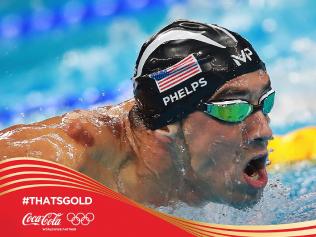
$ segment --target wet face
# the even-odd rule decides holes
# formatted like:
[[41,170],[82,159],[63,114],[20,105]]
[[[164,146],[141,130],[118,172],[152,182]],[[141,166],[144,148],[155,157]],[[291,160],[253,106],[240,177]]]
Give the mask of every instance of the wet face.
[[[224,203],[228,203],[235,206],[242,206],[254,203],[259,199],[267,182],[267,176],[265,166],[268,152],[267,149],[267,142],[272,136],[272,132],[269,126],[269,118],[259,110],[254,112],[243,121],[238,123],[229,123],[218,120],[205,113],[197,111],[189,115],[183,122],[183,129],[191,160],[191,165],[197,178],[193,185],[197,188],[198,198],[202,200],[210,200]],[[238,99],[250,102],[252,104],[257,105],[261,97],[271,89],[270,82],[268,74],[261,70],[237,77],[223,85],[210,99],[209,102]]]

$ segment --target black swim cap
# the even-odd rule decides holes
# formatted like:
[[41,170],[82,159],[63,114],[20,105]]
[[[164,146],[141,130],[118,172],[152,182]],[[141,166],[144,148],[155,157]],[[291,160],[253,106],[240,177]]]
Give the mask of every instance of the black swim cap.
[[249,42],[238,34],[217,25],[209,24],[211,25],[185,20],[180,20],[172,23],[164,28],[144,43],[137,59],[133,78],[134,94],[139,113],[147,127],[153,130],[175,122],[184,118],[190,113],[198,109],[199,106],[210,98],[218,88],[228,81],[238,76],[261,69],[265,70],[265,66]]

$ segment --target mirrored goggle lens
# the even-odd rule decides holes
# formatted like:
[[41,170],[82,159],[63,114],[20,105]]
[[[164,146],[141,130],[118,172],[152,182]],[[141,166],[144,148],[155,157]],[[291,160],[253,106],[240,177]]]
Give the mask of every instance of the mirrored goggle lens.
[[264,99],[262,103],[263,103],[263,107],[262,110],[264,114],[266,114],[270,113],[273,107],[275,98],[275,92],[272,93]]
[[252,110],[252,106],[250,104],[246,103],[237,103],[235,104],[228,104],[224,105],[212,104],[208,105],[208,114],[221,120],[228,122],[239,122],[243,120],[250,114]]

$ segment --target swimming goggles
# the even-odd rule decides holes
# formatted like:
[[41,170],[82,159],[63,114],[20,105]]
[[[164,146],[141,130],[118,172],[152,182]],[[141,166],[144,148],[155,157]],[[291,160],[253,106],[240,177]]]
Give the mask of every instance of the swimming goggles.
[[259,100],[259,105],[253,105],[247,101],[241,100],[231,100],[219,102],[204,103],[204,112],[211,116],[216,118],[222,121],[234,123],[243,121],[251,114],[256,111],[261,110],[266,115],[271,112],[274,104],[275,94],[275,90],[270,90],[262,96]]

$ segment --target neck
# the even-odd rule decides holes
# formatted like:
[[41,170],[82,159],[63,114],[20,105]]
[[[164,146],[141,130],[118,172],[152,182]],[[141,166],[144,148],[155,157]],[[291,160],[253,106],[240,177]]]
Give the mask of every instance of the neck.
[[[192,179],[194,175],[190,163],[190,159],[180,123],[165,129],[160,129],[153,131],[146,128],[137,114],[136,108],[134,106],[130,111],[126,123],[126,134],[130,144],[134,159],[135,175],[137,182],[132,190],[137,190],[136,201],[157,205],[166,205],[181,200],[190,203],[195,202],[194,192],[191,189],[192,185],[187,181]],[[132,197],[127,193],[124,194],[134,199],[132,194]]]

